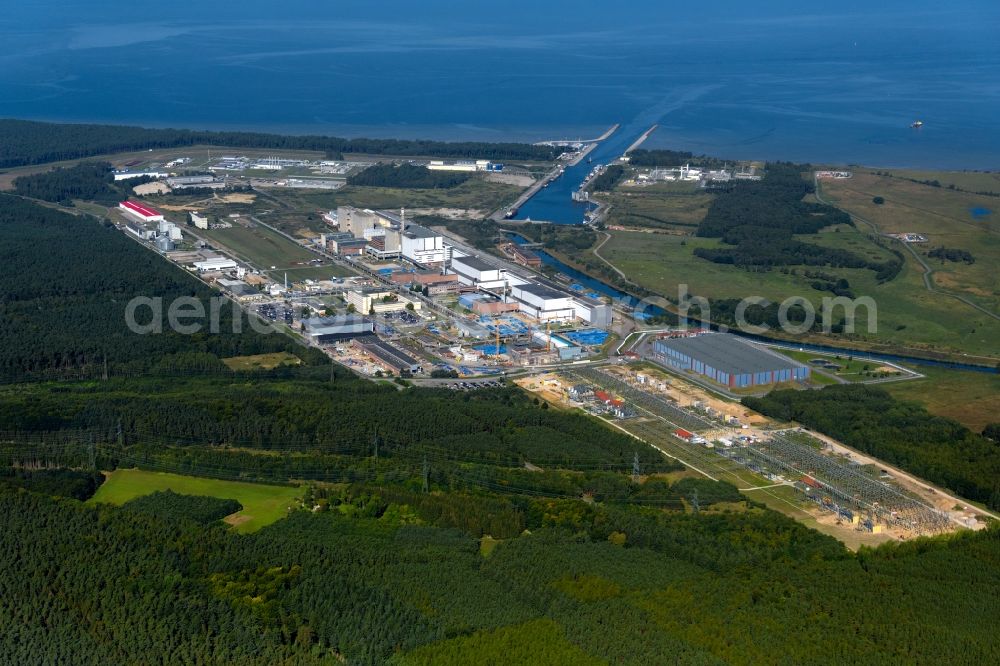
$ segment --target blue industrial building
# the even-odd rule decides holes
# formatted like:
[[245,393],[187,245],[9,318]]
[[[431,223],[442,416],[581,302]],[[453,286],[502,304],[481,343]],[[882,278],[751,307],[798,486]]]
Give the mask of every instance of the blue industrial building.
[[697,373],[725,386],[733,388],[744,388],[793,381],[803,381],[809,378],[810,368],[789,358],[731,335],[720,333],[705,333],[688,337],[658,339],[653,345],[654,359],[670,368]]

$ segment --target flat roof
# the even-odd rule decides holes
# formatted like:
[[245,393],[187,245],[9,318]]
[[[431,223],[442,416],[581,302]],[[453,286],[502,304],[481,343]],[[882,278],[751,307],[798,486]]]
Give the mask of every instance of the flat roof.
[[404,232],[405,235],[415,238],[434,238],[442,235],[441,234],[419,224],[408,224]]
[[130,200],[122,201],[120,205],[144,216],[148,217],[161,216],[162,214],[154,209]]
[[570,294],[554,288],[541,284],[529,282],[524,284],[516,286],[515,288],[541,298],[546,299],[569,298]]
[[419,362],[394,346],[388,344],[376,337],[375,339],[359,341],[366,351],[386,362],[398,368],[420,366]]
[[755,345],[730,334],[718,333],[705,333],[693,337],[662,339],[656,341],[654,348],[666,347],[703,362],[717,370],[732,374],[743,374],[774,371],[794,367],[807,367],[792,359]]
[[464,256],[460,257],[454,257],[452,260],[453,263],[458,262],[480,272],[485,271],[500,270],[500,267],[474,256]]
[[340,326],[345,326],[365,324],[372,322],[361,316],[351,315],[345,316],[313,317],[304,320],[305,327],[310,330]]

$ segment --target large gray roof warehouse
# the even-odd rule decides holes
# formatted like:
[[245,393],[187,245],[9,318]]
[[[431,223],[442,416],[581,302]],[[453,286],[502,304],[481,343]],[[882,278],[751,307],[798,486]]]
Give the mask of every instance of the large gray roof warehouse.
[[674,367],[704,374],[721,383],[736,387],[805,379],[809,374],[808,366],[776,353],[743,340],[733,335],[720,333],[707,333],[689,337],[659,339],[654,344],[654,352],[658,359]]

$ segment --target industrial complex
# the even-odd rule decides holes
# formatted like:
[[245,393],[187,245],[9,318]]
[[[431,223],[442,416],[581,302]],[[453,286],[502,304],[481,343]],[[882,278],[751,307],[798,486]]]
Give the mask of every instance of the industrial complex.
[[[178,224],[168,219],[177,208],[163,204],[165,212],[131,199],[119,203],[119,229],[178,264],[253,314],[315,347],[358,374],[466,388],[508,375],[547,401],[585,410],[681,461],[695,473],[751,488],[787,486],[786,500],[846,529],[889,534],[899,538],[945,531],[957,520],[920,488],[887,478],[888,473],[854,458],[832,445],[750,413],[734,398],[763,393],[777,385],[811,387],[831,363],[807,358],[808,364],[743,337],[708,330],[650,329],[604,296],[542,265],[549,257],[506,237],[495,238],[495,253],[476,249],[423,218],[408,219],[406,209],[390,210],[346,206],[320,211],[309,236],[294,237],[243,212],[188,208]],[[642,182],[754,180],[762,175],[753,165],[715,171],[686,166],[640,173]],[[221,157],[210,171],[307,169],[316,166],[289,159]],[[253,237],[270,248],[287,245],[288,265],[267,265],[227,246],[227,239]],[[209,174],[168,177],[168,187],[212,189],[225,179]],[[482,161],[430,162],[428,169],[491,172],[503,166]],[[321,163],[323,174],[341,175],[351,168],[336,162]]]

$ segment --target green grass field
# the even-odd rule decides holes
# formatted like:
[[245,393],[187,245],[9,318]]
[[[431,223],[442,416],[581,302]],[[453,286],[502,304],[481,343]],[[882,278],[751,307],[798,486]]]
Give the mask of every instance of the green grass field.
[[258,225],[247,227],[235,224],[231,228],[202,231],[201,234],[210,240],[216,241],[242,258],[260,268],[267,269],[272,266],[283,267],[294,267],[298,264],[316,259],[318,255],[300,246],[268,228]]
[[284,206],[286,212],[296,211],[303,213],[334,209],[338,206],[350,205],[364,208],[397,210],[404,207],[408,210],[442,208],[471,209],[487,214],[514,200],[523,188],[506,184],[489,182],[481,178],[473,178],[458,186],[446,189],[413,189],[348,186],[334,192],[314,191],[271,190],[266,194]]
[[282,283],[286,274],[290,283],[308,279],[317,280],[327,280],[333,278],[349,277],[356,274],[338,264],[330,263],[326,264],[302,267],[294,267],[290,268],[265,271],[269,277]]
[[298,487],[278,486],[221,480],[131,469],[119,469],[111,473],[95,495],[87,502],[120,505],[132,499],[159,491],[169,490],[181,494],[238,500],[243,506],[243,510],[226,519],[238,532],[253,532],[284,517],[302,491]]
[[665,184],[639,187],[620,187],[613,193],[600,195],[600,199],[611,205],[607,221],[608,225],[616,225],[632,227],[668,228],[677,227],[693,230],[703,219],[714,196],[694,190],[689,184]]
[[[602,256],[624,272],[631,280],[660,294],[677,298],[679,284],[688,284],[688,293],[718,299],[758,296],[777,302],[792,296],[802,296],[817,305],[830,293],[814,290],[804,272],[811,270],[846,278],[856,296],[871,296],[877,304],[877,330],[870,334],[863,325],[854,335],[839,337],[859,346],[906,352],[933,351],[995,356],[1000,348],[1000,322],[945,295],[927,291],[923,283],[922,272],[916,260],[908,255],[902,272],[888,284],[878,284],[873,271],[865,269],[836,269],[824,267],[791,267],[789,271],[752,272],[733,266],[713,263],[693,256],[694,247],[719,247],[719,240],[670,234],[614,231],[611,239],[599,250]],[[869,241],[865,232],[842,226],[808,237],[807,242],[848,249],[874,257],[886,255],[886,251]],[[803,341],[830,342],[820,336],[807,336]]]
[[801,351],[779,348],[772,348],[772,350],[814,368],[813,377],[814,383],[824,384],[837,383],[829,378],[823,378],[821,374],[815,371],[817,367],[809,362],[813,359],[823,359],[841,367],[837,370],[821,368],[827,373],[851,382],[869,381],[875,377],[863,373],[878,372],[881,367],[884,373],[879,376],[890,376],[901,371],[874,361],[864,360],[857,360],[847,355],[841,354],[825,354],[807,351]]
[[980,432],[987,423],[1000,421],[1000,373],[972,372],[922,366],[916,369],[926,377],[902,382],[892,382],[880,386],[896,397],[920,403],[932,413],[957,420],[976,432]]
[[229,368],[235,371],[242,371],[264,369],[272,369],[284,365],[301,365],[301,360],[289,352],[277,352],[272,353],[226,358],[222,360]]
[[[848,180],[823,182],[822,194],[828,200],[875,225],[881,233],[915,232],[926,235],[929,243],[912,246],[922,255],[937,247],[943,247],[968,250],[976,260],[973,264],[926,258],[934,272],[934,282],[941,289],[961,294],[1000,314],[1000,280],[994,268],[1000,260],[1000,199],[933,187],[896,178],[860,172]],[[925,178],[935,177],[946,183],[949,174],[930,172],[898,172],[899,176]],[[978,208],[995,211],[988,215],[975,217],[971,211]],[[986,177],[991,174],[954,174],[957,179],[974,175]],[[875,196],[883,197],[884,203],[879,205],[872,202]]]

